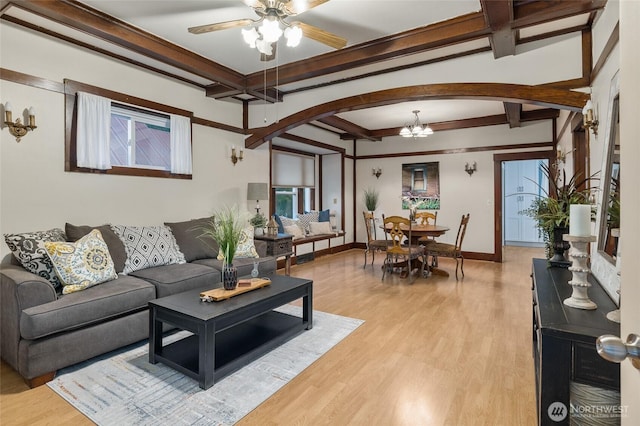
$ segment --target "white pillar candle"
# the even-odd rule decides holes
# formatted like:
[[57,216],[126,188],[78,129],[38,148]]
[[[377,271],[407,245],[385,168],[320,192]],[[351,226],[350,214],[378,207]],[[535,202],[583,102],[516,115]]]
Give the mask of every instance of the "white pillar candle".
[[569,235],[574,236],[591,236],[591,206],[587,204],[572,204],[570,207],[569,230]]

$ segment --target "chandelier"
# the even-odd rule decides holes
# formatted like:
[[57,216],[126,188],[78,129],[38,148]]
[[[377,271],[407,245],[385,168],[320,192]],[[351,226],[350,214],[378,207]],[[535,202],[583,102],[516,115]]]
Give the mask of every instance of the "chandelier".
[[423,126],[418,116],[419,110],[413,110],[412,112],[415,116],[414,124],[406,124],[398,134],[403,137],[423,138],[433,134],[433,130],[427,125],[429,124]]
[[[274,11],[269,11],[269,14],[263,17],[248,28],[242,29],[242,33],[244,40],[251,48],[255,48],[261,53],[268,56],[273,55],[272,43],[277,42],[284,33],[287,42],[287,46],[292,47],[298,46],[302,37],[302,31],[300,27],[294,24],[291,25],[286,22]],[[284,32],[281,28],[280,23],[285,27]]]

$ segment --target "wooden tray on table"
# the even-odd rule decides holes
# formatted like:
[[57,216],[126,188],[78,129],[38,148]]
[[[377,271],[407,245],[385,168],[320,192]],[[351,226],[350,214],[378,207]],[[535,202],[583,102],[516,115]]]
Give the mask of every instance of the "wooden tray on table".
[[218,288],[200,293],[200,298],[204,301],[220,301],[228,299],[234,296],[267,286],[271,284],[271,280],[267,278],[253,278],[249,279],[242,279],[238,280],[238,286],[233,290],[226,290],[223,288]]

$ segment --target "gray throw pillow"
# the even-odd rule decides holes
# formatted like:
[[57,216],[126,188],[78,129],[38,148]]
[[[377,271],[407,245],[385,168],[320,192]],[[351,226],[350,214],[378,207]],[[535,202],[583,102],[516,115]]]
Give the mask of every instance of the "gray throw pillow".
[[127,254],[124,245],[118,236],[114,232],[108,224],[97,226],[88,226],[84,225],[80,226],[65,223],[65,231],[69,242],[75,242],[89,233],[94,229],[98,229],[101,233],[104,240],[107,245],[110,254],[114,264],[115,270],[118,273],[122,272],[127,258]]
[[186,261],[190,262],[194,260],[212,258],[217,258],[219,249],[215,240],[209,237],[205,238],[201,237],[203,227],[211,223],[212,217],[195,219],[183,222],[171,223],[164,222],[171,230],[181,251],[184,255]]

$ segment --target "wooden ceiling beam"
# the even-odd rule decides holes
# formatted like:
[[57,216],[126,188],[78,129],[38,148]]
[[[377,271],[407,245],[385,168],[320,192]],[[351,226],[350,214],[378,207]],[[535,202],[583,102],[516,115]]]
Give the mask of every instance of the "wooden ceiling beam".
[[543,1],[521,2],[516,1],[513,10],[514,18],[512,28],[517,29],[540,24],[556,20],[587,13],[592,13],[604,9],[608,0],[574,0],[570,1],[556,0]]
[[522,104],[509,102],[505,102],[503,103],[507,120],[510,128],[515,128],[521,126],[521,122]]
[[140,54],[213,81],[220,82],[230,87],[244,90],[244,75],[231,69],[212,61],[154,35],[79,2],[71,0],[60,0],[56,1],[42,0],[25,0],[9,2],[14,6],[59,23]]
[[[375,40],[351,46],[332,52],[279,66],[277,72],[275,68],[266,70],[266,86],[274,86],[277,78],[278,84],[282,85],[321,76],[353,67],[363,66],[409,54],[414,54],[487,36],[491,32],[485,22],[482,12],[476,12]],[[247,88],[260,89],[265,83],[264,70],[247,75]]]
[[482,8],[487,23],[491,30],[490,42],[495,59],[507,56],[515,55],[516,39],[516,32],[512,29],[511,25],[513,21],[513,0],[508,0],[504,1],[480,0]]
[[317,105],[293,114],[257,131],[245,140],[245,146],[251,150],[289,130],[312,121],[317,120],[342,112],[412,101],[446,99],[470,99],[495,100],[504,102],[525,103],[574,111],[581,111],[589,96],[588,94],[566,90],[555,89],[524,85],[491,83],[456,83],[452,84],[433,84],[403,87],[378,91],[340,99]]
[[341,139],[366,139],[374,141],[379,141],[380,139],[372,136],[370,130],[364,128],[337,116],[333,115],[334,116],[325,117],[317,121],[343,131],[347,133],[341,135]]
[[347,149],[338,147],[317,141],[308,138],[302,137],[288,133],[284,133],[278,136],[280,138],[302,143],[308,145],[329,150],[334,152],[345,153]]

